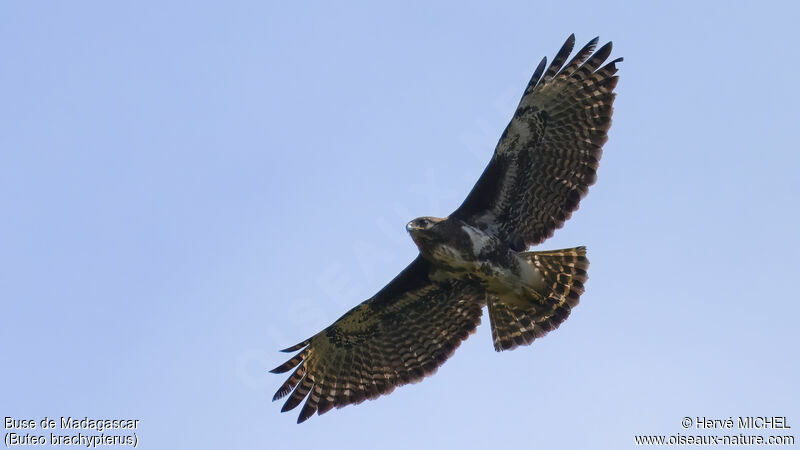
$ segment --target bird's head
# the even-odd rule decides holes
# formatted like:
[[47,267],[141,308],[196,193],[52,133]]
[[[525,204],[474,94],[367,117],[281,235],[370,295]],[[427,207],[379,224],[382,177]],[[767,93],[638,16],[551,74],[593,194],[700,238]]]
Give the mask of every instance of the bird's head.
[[409,233],[412,233],[428,230],[438,223],[442,222],[445,219],[439,218],[426,216],[417,218],[409,222],[406,226],[406,228]]
[[411,221],[406,225],[406,229],[409,233],[414,241],[421,249],[426,246],[426,242],[433,240],[435,233],[436,225],[444,221],[446,219],[426,216],[417,218]]

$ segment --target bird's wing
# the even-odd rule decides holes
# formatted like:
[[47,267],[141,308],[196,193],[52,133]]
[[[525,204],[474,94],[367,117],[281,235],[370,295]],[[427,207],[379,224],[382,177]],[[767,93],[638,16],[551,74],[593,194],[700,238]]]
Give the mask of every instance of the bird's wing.
[[307,398],[298,418],[298,424],[316,413],[321,414],[333,408],[353,404],[389,393],[397,386],[417,381],[434,372],[475,329],[480,321],[484,295],[478,286],[465,281],[454,280],[439,282],[431,280],[431,264],[420,256],[372,298],[358,305],[317,335],[284,351],[300,351],[295,357],[271,371],[276,374],[296,369],[274,396],[276,400],[292,392],[281,411],[289,411]]
[[515,114],[500,139],[490,163],[464,202],[451,216],[492,231],[506,239],[516,251],[544,241],[568,219],[595,180],[602,146],[606,141],[613,111],[614,89],[618,80],[615,63],[622,61],[620,57],[601,67],[612,51],[611,41],[594,52],[598,37],[592,40],[564,65],[574,46],[574,35],[570,35],[548,68],[545,57],[540,63],[524,93]]

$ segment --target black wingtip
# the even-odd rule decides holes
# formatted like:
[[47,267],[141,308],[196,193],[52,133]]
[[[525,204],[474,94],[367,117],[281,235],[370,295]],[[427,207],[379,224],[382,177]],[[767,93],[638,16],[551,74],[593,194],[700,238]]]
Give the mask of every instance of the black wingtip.
[[574,48],[575,39],[575,35],[571,34],[554,57],[548,69],[544,74],[544,80],[548,81],[554,77],[561,68]]
[[315,405],[312,405],[307,402],[304,406],[300,413],[298,417],[297,423],[299,424],[307,420],[312,416],[313,416],[317,409],[316,409]]
[[290,353],[301,349],[306,346],[310,343],[310,340],[306,340],[290,347],[280,350],[282,352],[286,353]]
[[539,64],[535,70],[533,74],[526,90],[526,94],[533,90],[533,89],[539,82],[544,71],[546,67],[547,62],[547,58],[545,56]]
[[613,48],[613,42],[609,41],[598,49],[595,53],[598,54],[608,53],[607,54],[603,59],[607,58],[608,54],[610,54]]
[[538,79],[541,75],[546,67],[547,63],[547,56],[543,57],[536,69],[534,73],[534,78]]
[[300,353],[299,353],[287,361],[275,368],[269,371],[271,373],[275,373],[277,374],[286,372],[297,366],[302,363],[304,359],[308,356],[309,352],[310,351],[306,350]]
[[278,374],[284,373],[296,367],[303,362],[303,357],[301,356],[299,357],[295,357],[277,367],[273,369],[269,370],[269,373]]
[[586,69],[590,71],[594,71],[607,59],[611,52],[613,47],[612,42],[608,42],[595,51],[593,55],[585,62]]
[[272,399],[273,402],[283,398],[290,393],[292,389],[290,388],[286,388],[282,387],[275,393]]
[[582,53],[589,53],[593,52],[595,48],[596,48],[599,41],[599,36],[596,36],[585,45],[579,52],[579,54]]
[[290,396],[290,399],[285,403],[284,404],[281,409],[281,413],[283,413],[289,411],[298,405],[295,404],[293,405],[290,404],[291,398]]

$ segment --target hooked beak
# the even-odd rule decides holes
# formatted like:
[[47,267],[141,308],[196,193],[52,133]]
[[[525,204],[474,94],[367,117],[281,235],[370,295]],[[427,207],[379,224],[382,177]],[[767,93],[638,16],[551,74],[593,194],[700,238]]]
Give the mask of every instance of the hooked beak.
[[413,230],[418,230],[422,229],[421,227],[413,225],[413,221],[408,223],[407,222],[406,228],[407,232],[411,232]]

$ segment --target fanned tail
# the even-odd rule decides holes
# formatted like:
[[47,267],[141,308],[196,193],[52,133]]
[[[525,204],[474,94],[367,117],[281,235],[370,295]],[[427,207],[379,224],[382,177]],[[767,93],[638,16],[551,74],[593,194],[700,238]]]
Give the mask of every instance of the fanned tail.
[[489,299],[488,305],[494,346],[497,351],[513,349],[521,345],[531,344],[536,338],[543,336],[560,325],[569,316],[571,309],[578,305],[580,296],[584,291],[584,284],[588,278],[587,271],[589,264],[584,247],[557,250],[520,253],[545,279],[548,284],[548,291],[541,296],[531,296],[529,305],[510,304],[498,298]]

